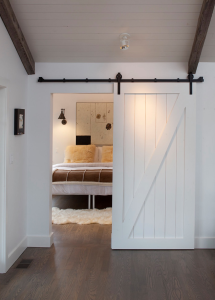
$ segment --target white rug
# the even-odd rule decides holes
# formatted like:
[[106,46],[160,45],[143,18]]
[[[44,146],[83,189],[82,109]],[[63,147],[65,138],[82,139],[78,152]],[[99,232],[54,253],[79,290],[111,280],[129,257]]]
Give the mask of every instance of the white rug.
[[95,223],[102,224],[112,224],[112,208],[108,208],[100,210],[96,209],[84,209],[80,210],[68,209],[60,209],[56,207],[52,207],[52,223],[55,224],[66,224],[70,223],[85,224],[91,224]]

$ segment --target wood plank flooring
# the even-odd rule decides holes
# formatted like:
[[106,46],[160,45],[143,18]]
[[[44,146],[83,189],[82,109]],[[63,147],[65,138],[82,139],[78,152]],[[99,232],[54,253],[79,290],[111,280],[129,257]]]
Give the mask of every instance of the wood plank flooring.
[[[69,299],[76,300],[94,299],[139,300],[163,300],[167,299],[176,300],[182,299],[187,300],[195,299],[202,300],[215,300],[215,250],[173,251],[119,250],[111,251],[111,225],[85,225],[70,224],[66,225],[53,225],[54,245],[50,248],[28,248],[6,274],[0,274],[0,300],[18,299],[65,300]],[[24,258],[33,259],[28,269],[16,269],[17,264]]]

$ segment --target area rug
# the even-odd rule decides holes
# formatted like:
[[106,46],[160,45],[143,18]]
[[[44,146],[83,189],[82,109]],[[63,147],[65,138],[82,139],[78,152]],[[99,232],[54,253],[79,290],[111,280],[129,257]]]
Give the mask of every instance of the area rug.
[[52,223],[55,224],[66,224],[70,223],[83,224],[91,224],[95,223],[102,224],[112,224],[112,208],[108,208],[100,210],[98,209],[84,209],[80,210],[70,209],[60,209],[56,207],[52,207]]

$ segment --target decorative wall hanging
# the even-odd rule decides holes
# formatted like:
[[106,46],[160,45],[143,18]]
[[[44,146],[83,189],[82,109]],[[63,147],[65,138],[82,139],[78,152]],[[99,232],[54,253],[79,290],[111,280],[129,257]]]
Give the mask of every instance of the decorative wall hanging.
[[106,128],[108,130],[110,130],[112,126],[111,125],[110,123],[107,123]]
[[121,73],[116,74],[116,79],[110,79],[112,78],[106,79],[87,79],[89,78],[83,79],[44,79],[43,77],[39,77],[38,82],[42,83],[55,82],[60,82],[64,83],[71,82],[77,83],[80,82],[93,83],[91,82],[102,83],[112,83],[117,82],[118,84],[118,95],[120,95],[120,87],[121,83],[133,83],[150,82],[157,83],[155,82],[165,83],[169,82],[170,83],[189,83],[190,89],[190,93],[192,96],[192,83],[195,82],[204,82],[204,81],[203,77],[199,77],[198,79],[194,79],[194,75],[191,73],[188,74],[187,79],[178,79],[180,78],[174,79],[156,79],[158,78],[150,79],[122,79],[122,77]]
[[76,105],[76,144],[80,142],[85,142],[89,143],[89,140],[92,144],[99,145],[113,145],[113,102],[100,102],[82,103],[78,102]]
[[25,133],[25,109],[14,109],[14,135],[21,135]]

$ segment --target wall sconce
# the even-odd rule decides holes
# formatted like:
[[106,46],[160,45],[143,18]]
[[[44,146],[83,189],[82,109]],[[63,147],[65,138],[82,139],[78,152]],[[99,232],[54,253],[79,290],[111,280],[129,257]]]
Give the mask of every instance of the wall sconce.
[[59,119],[63,120],[62,121],[61,123],[64,125],[68,124],[67,123],[67,121],[65,117],[65,109],[61,109],[61,112],[58,118]]

